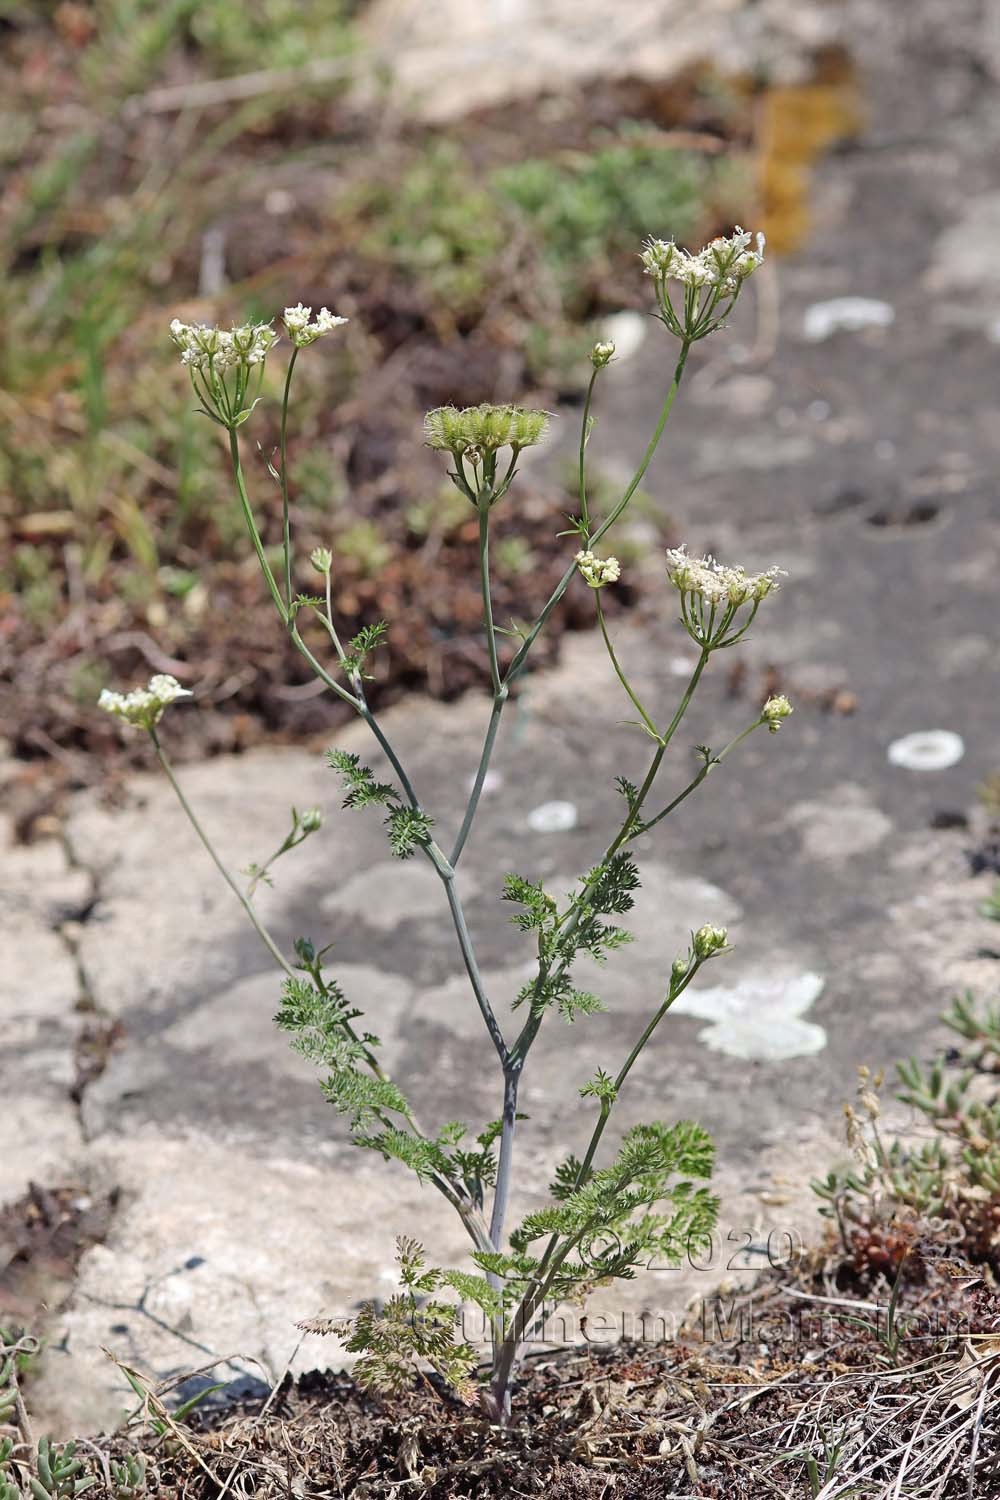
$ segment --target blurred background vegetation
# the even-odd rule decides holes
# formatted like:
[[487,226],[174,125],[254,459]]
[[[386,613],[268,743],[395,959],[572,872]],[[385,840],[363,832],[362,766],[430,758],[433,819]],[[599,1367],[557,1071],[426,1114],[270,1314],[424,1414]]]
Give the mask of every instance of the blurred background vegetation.
[[[233,502],[217,433],[197,414],[165,329],[172,316],[211,322],[275,314],[288,302],[324,304],[352,319],[344,335],[301,360],[291,457],[300,558],[321,542],[337,552],[336,603],[348,632],[379,616],[392,622],[376,694],[417,686],[448,697],[481,678],[483,665],[474,559],[476,524],[419,440],[421,412],[436,403],[526,399],[547,406],[579,399],[589,345],[608,313],[647,305],[635,251],[649,232],[696,240],[739,219],[758,221],[763,80],[722,80],[707,67],[666,84],[604,83],[477,113],[450,129],[428,128],[409,116],[388,72],[366,68],[356,30],[361,0],[63,0],[60,4],[0,2],[0,258],[0,735],[23,764],[22,832],[45,810],[54,782],[77,783],[130,753],[92,704],[105,683],[129,685],[163,669],[195,688],[203,711],[183,720],[190,753],[248,745],[265,734],[302,735],[334,723],[338,706],[315,694],[273,620]],[[528,473],[516,508],[498,516],[498,620],[534,613],[561,572],[567,543],[555,539],[572,497]],[[252,479],[266,537],[276,540],[279,503],[266,463],[276,439],[274,404],[264,402],[253,425]],[[271,69],[249,98],[213,101],[211,84]],[[310,82],[307,65],[328,59],[333,81]],[[563,623],[592,623],[582,598]],[[274,360],[267,386],[273,395],[283,362]],[[306,563],[298,584],[315,588]]]

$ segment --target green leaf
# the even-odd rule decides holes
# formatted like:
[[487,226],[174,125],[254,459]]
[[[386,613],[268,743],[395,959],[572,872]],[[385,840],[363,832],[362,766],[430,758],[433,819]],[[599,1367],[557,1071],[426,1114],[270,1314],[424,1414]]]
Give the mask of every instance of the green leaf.
[[370,767],[361,764],[358,754],[332,748],[327,753],[327,759],[332,768],[342,776],[347,789],[342,806],[346,808],[374,805],[389,805],[399,802],[399,794],[390,783],[377,782]]
[[546,893],[540,881],[533,883],[515,874],[508,874],[504,881],[502,900],[523,905],[524,911],[513,916],[510,920],[523,931],[544,930],[549,927],[557,916],[558,908],[555,899]]
[[186,1400],[171,1413],[174,1422],[181,1422],[204,1401],[213,1394],[225,1388],[227,1382],[220,1382],[200,1390]]
[[383,1112],[394,1112],[410,1118],[410,1107],[404,1095],[391,1080],[372,1076],[349,1067],[334,1070],[321,1085],[325,1097],[342,1113],[350,1114],[353,1128],[359,1127]]
[[617,1096],[617,1088],[612,1078],[604,1070],[599,1069],[593,1079],[584,1084],[579,1090],[581,1097],[593,1097],[604,1102],[613,1103]]
[[410,858],[417,848],[430,842],[430,831],[433,826],[433,819],[421,810],[408,807],[398,807],[388,815],[385,820],[391,851],[397,858],[404,859]]
[[581,1015],[589,1015],[604,1012],[606,1008],[598,996],[592,993],[571,988],[558,999],[558,1008],[560,1013],[567,1022],[572,1023]]
[[502,1298],[493,1289],[485,1279],[471,1274],[453,1270],[441,1272],[441,1281],[459,1293],[464,1301],[472,1301],[490,1316],[498,1314],[502,1309]]
[[575,1190],[582,1167],[582,1162],[572,1154],[557,1166],[554,1180],[550,1187],[551,1196],[557,1201],[562,1201],[566,1198]]

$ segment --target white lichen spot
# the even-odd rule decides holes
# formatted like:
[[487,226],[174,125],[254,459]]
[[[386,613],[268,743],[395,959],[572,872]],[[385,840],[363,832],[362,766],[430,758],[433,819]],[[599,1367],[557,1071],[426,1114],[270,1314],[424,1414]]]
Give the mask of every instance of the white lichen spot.
[[714,1051],[744,1059],[779,1061],[819,1053],[828,1041],[823,1026],[801,1019],[823,991],[825,979],[817,973],[768,970],[746,975],[733,985],[699,988],[694,985],[675,1002],[672,1010],[711,1021],[698,1038]]
[[841,331],[858,332],[871,328],[886,328],[894,322],[895,310],[889,303],[878,299],[852,296],[846,296],[815,303],[806,308],[803,323],[803,337],[812,342],[820,342]]
[[887,838],[893,829],[893,822],[883,811],[873,805],[862,788],[850,783],[832,789],[831,795],[823,801],[806,801],[794,805],[787,814],[788,822],[800,829],[804,854],[825,864],[842,861],[864,853],[876,847]]
[[960,735],[950,730],[936,729],[915,732],[893,741],[888,747],[887,756],[891,764],[908,770],[931,771],[946,769],[956,764],[963,758],[965,751],[964,741]]
[[567,801],[555,800],[541,804],[530,811],[527,817],[528,826],[535,832],[546,833],[554,833],[572,830],[578,823],[578,811],[575,804]]
[[[503,778],[501,773],[491,769],[486,772],[483,780],[481,792],[481,796],[487,796],[501,789],[503,785]],[[476,776],[470,776],[465,784],[470,795],[475,785]]]
[[631,358],[637,353],[645,341],[650,324],[648,317],[635,311],[627,310],[609,316],[601,323],[601,335],[603,339],[615,345],[615,357],[618,362]]

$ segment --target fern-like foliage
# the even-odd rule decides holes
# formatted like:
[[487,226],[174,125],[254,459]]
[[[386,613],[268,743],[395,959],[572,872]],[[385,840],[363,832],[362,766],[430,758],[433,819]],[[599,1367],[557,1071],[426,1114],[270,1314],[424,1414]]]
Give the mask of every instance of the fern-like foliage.
[[391,850],[397,858],[406,859],[412,856],[416,849],[430,841],[433,819],[421,810],[406,806],[397,808],[390,812],[385,821]]
[[364,1049],[360,1041],[351,1035],[351,1023],[362,1015],[360,1011],[348,1005],[340,987],[335,981],[325,979],[322,990],[307,979],[288,977],[282,985],[280,1007],[275,1017],[276,1026],[292,1035],[291,1048],[311,1061],[324,1066],[338,1068],[351,1065],[364,1056]]
[[384,643],[388,630],[388,622],[380,621],[363,627],[350,641],[344,656],[344,666],[350,676],[364,678],[370,680],[371,674],[366,671],[367,658],[377,647]]
[[390,805],[400,803],[399,794],[391,783],[377,782],[371,767],[361,764],[359,755],[332,747],[327,752],[328,763],[342,777],[346,790],[342,807],[347,808],[359,808],[371,805]]
[[427,1266],[423,1247],[412,1238],[397,1238],[397,1259],[402,1290],[380,1308],[367,1302],[353,1321],[337,1330],[346,1334],[346,1350],[360,1355],[352,1374],[363,1386],[390,1394],[399,1394],[407,1389],[420,1362],[427,1362],[461,1399],[472,1404],[476,1398],[476,1387],[470,1376],[478,1360],[474,1347],[456,1337],[460,1303],[442,1301],[433,1295],[445,1288],[456,1291],[463,1301],[472,1301],[491,1317],[500,1311],[500,1299],[482,1276]]
[[514,1008],[527,1004],[535,1017],[553,1007],[569,1022],[605,1009],[598,996],[575,985],[571,965],[581,952],[602,963],[610,953],[632,941],[632,934],[622,927],[602,920],[607,915],[628,913],[634,904],[633,892],[639,887],[638,871],[630,854],[622,851],[581,877],[579,889],[569,894],[567,909],[560,914],[558,903],[541,885],[514,874],[506,876],[502,898],[523,908],[510,919],[521,931],[537,933],[539,966],[536,977],[524,985],[513,1000]]
[[362,764],[357,753],[332,748],[326,752],[328,762],[343,778],[346,790],[342,806],[346,808],[360,808],[380,804],[388,809],[384,822],[391,851],[397,858],[407,859],[420,847],[430,842],[433,819],[421,809],[407,806],[392,783],[377,781],[371,767]]
[[510,1237],[514,1252],[521,1256],[539,1239],[555,1237],[556,1250],[547,1257],[549,1292],[557,1299],[568,1297],[597,1282],[616,1277],[631,1278],[637,1268],[655,1261],[677,1265],[687,1251],[706,1244],[717,1219],[718,1202],[706,1189],[695,1187],[690,1178],[707,1179],[713,1169],[714,1149],[709,1135],[695,1123],[682,1121],[670,1126],[659,1122],[634,1127],[625,1135],[613,1164],[586,1174],[572,1158],[557,1170],[552,1204],[527,1216]]

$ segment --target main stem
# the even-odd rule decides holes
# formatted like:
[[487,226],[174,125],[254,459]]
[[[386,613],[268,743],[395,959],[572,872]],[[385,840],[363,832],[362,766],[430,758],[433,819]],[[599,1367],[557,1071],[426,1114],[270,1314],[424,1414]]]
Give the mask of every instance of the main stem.
[[509,1198],[521,1064],[508,1062],[504,1071],[504,1091],[501,1138],[495,1190],[490,1225],[490,1237],[499,1250],[502,1246],[504,1225]]
[[[708,649],[703,648],[671,723],[661,736],[647,772],[619,833],[606,850],[601,862],[605,864],[635,835],[637,817],[656,778],[666,751],[694,695],[710,654]],[[509,1410],[509,1381],[518,1350],[528,1326],[525,1315],[528,1302],[522,1302],[499,1349],[494,1346],[494,1371],[491,1389],[495,1410],[502,1421]],[[512,1154],[515,1118],[506,1126],[507,1082],[514,1069],[518,1070],[517,1081],[531,1046],[541,1025],[542,1015],[540,1011],[530,1015],[510,1051],[510,1062],[505,1071],[505,1115],[501,1143],[502,1157],[505,1135],[509,1134]],[[566,914],[566,934],[570,935],[578,927],[589,886],[585,887]],[[665,1013],[666,1005],[658,1013],[630,1057],[620,1078],[624,1079],[655,1026]],[[502,1228],[508,1188],[504,1185],[503,1208],[499,1221]],[[542,1265],[551,1256],[557,1240],[554,1236]],[[600,1138],[599,1132],[589,1156],[591,1160]],[[501,1177],[498,1169],[497,1196],[501,1191]],[[678,988],[669,999],[669,1004],[682,991]],[[536,1298],[530,1316],[538,1309]],[[516,1118],[516,1081],[514,1092]],[[494,1234],[492,1238],[499,1245],[498,1237]],[[547,1282],[541,1293],[543,1301]],[[497,1214],[494,1200],[494,1220]]]
[[[491,1391],[499,1413],[509,1410],[509,1382],[520,1344],[529,1333],[540,1310],[556,1273],[579,1240],[569,1240],[556,1255],[559,1236],[555,1233],[550,1239],[541,1260],[535,1280],[535,1290],[527,1294],[513,1314],[508,1332],[495,1363]],[[696,958],[691,967],[680,983],[672,984],[669,992],[644,1029],[615,1078],[616,1098],[636,1061],[669,1009],[691,982],[703,962]],[[586,1181],[613,1107],[613,1100],[602,1100],[599,1117],[576,1178],[577,1188]]]

